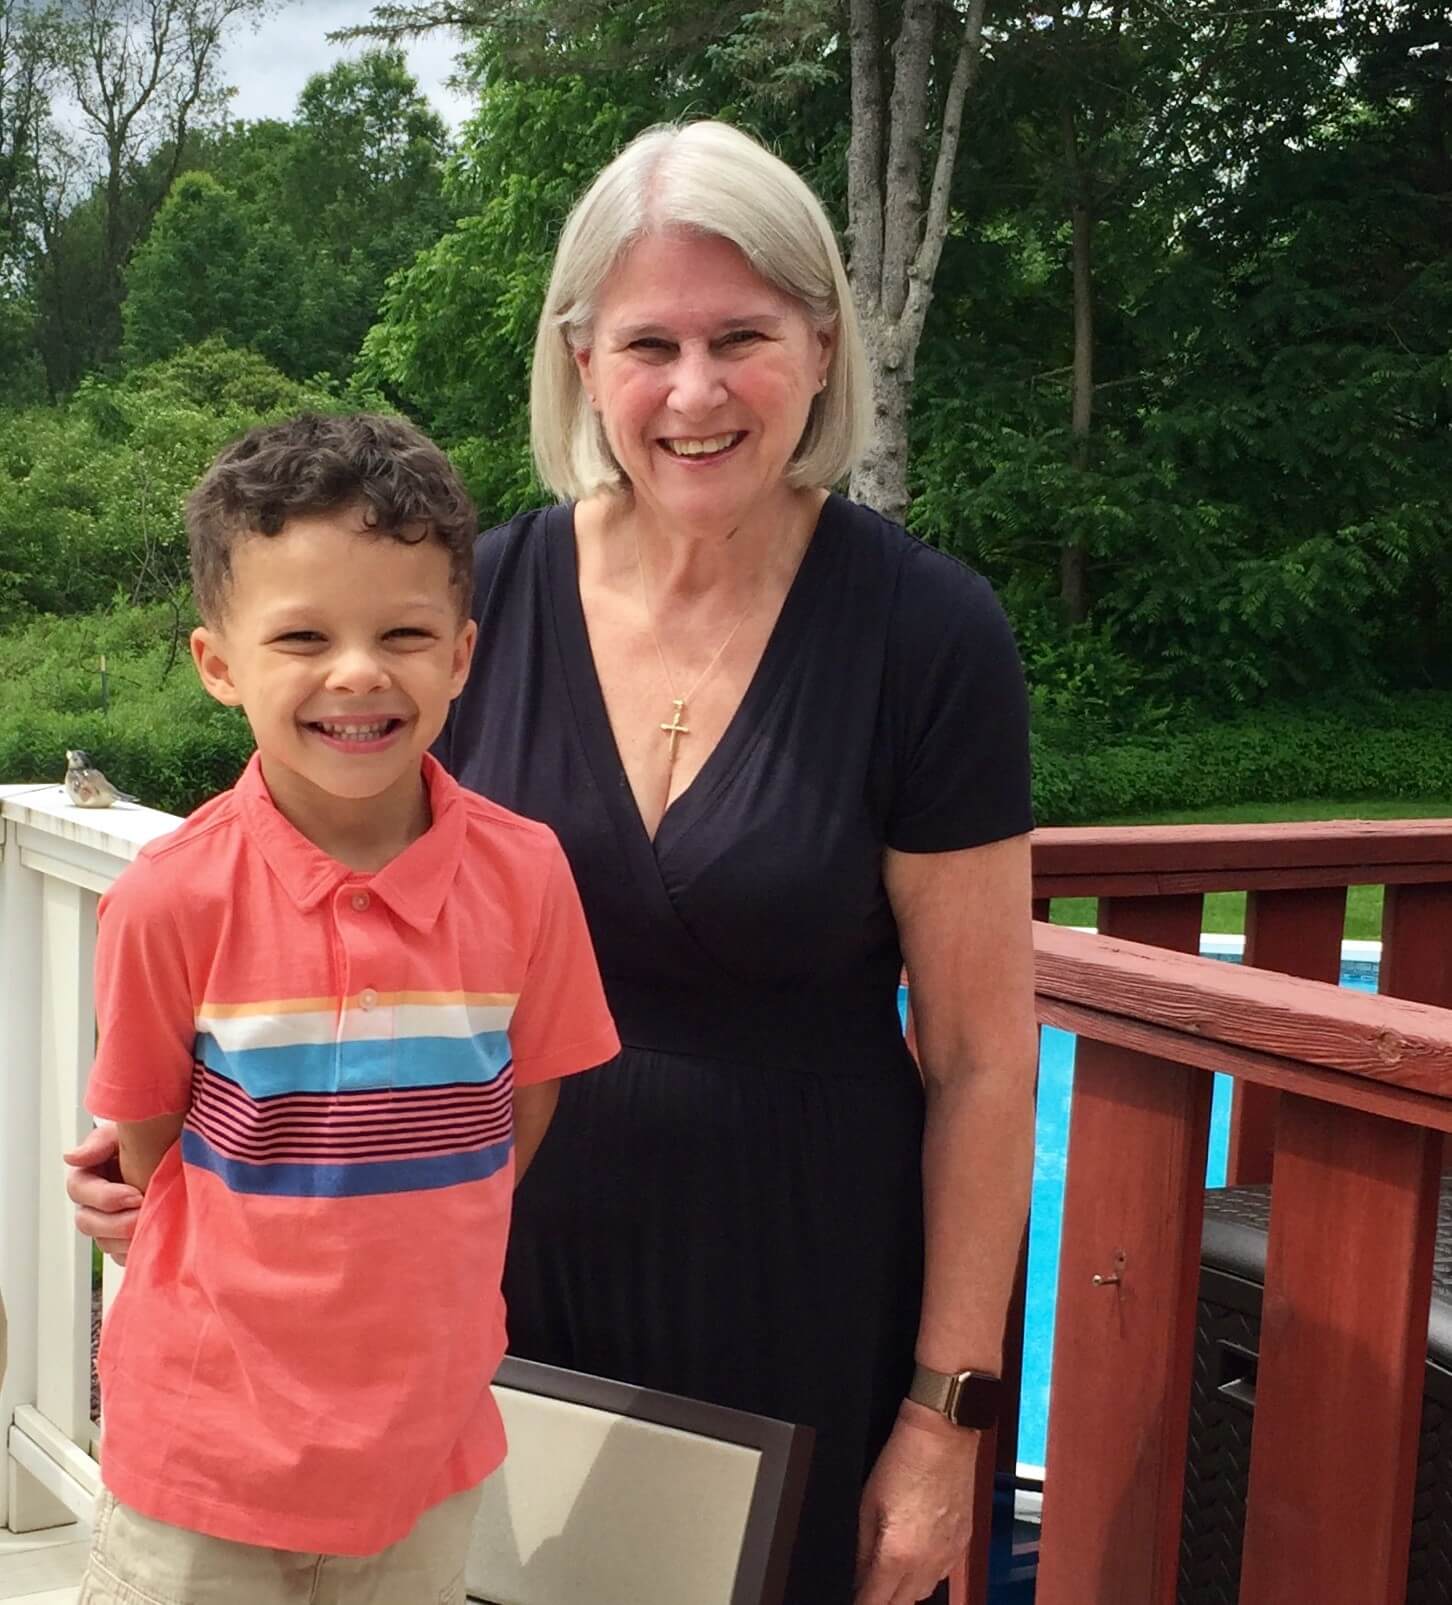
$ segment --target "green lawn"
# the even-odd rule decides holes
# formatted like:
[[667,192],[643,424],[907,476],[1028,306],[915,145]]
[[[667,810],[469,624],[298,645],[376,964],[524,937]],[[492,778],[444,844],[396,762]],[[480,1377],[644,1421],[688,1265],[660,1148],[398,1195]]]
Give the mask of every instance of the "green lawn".
[[[1258,806],[1250,805],[1106,819],[1095,823],[1108,825],[1231,824],[1342,819],[1452,818],[1452,798],[1420,803],[1345,801],[1336,800]],[[1349,939],[1380,939],[1383,891],[1380,886],[1356,886],[1349,889],[1345,935]],[[1211,893],[1205,897],[1204,931],[1215,933],[1244,933],[1245,893]],[[1056,899],[1050,913],[1055,923],[1086,925],[1095,924],[1094,899]]]

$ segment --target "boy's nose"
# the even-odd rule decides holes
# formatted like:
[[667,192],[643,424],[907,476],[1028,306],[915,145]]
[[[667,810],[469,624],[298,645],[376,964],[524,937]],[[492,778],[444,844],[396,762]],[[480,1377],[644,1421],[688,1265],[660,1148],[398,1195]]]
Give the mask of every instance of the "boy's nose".
[[329,689],[363,693],[385,688],[391,681],[384,664],[374,652],[363,648],[341,649],[330,666],[327,681]]

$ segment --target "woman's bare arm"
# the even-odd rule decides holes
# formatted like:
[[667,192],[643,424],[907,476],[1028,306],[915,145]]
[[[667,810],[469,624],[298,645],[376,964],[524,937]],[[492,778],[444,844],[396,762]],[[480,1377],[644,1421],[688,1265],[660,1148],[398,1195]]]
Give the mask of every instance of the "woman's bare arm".
[[125,1182],[143,1193],[166,1152],[179,1138],[186,1114],[179,1112],[141,1121],[116,1123],[121,1174]]
[[515,1185],[522,1179],[534,1157],[553,1117],[558,1102],[559,1081],[552,1080],[514,1089]]

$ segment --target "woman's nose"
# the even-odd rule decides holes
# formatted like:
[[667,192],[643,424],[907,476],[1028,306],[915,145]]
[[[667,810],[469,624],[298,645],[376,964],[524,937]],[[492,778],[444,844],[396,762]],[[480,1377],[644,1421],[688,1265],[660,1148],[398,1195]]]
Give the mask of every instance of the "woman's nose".
[[675,411],[686,417],[703,416],[718,407],[725,398],[726,389],[719,360],[711,352],[683,350],[674,365],[670,404]]

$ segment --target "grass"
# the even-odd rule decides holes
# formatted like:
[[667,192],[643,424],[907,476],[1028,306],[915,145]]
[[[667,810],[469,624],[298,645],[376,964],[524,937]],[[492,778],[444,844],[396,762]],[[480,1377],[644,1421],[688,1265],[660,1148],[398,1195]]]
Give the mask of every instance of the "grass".
[[[1419,803],[1341,800],[1227,807],[1105,819],[1095,823],[1106,825],[1241,824],[1345,819],[1452,818],[1452,798]],[[1348,888],[1345,938],[1356,940],[1378,940],[1381,933],[1383,887],[1365,885]],[[1218,934],[1244,934],[1246,896],[1243,892],[1211,893],[1205,897],[1204,931]],[[1055,899],[1050,912],[1054,923],[1092,926],[1096,920],[1095,899]]]

